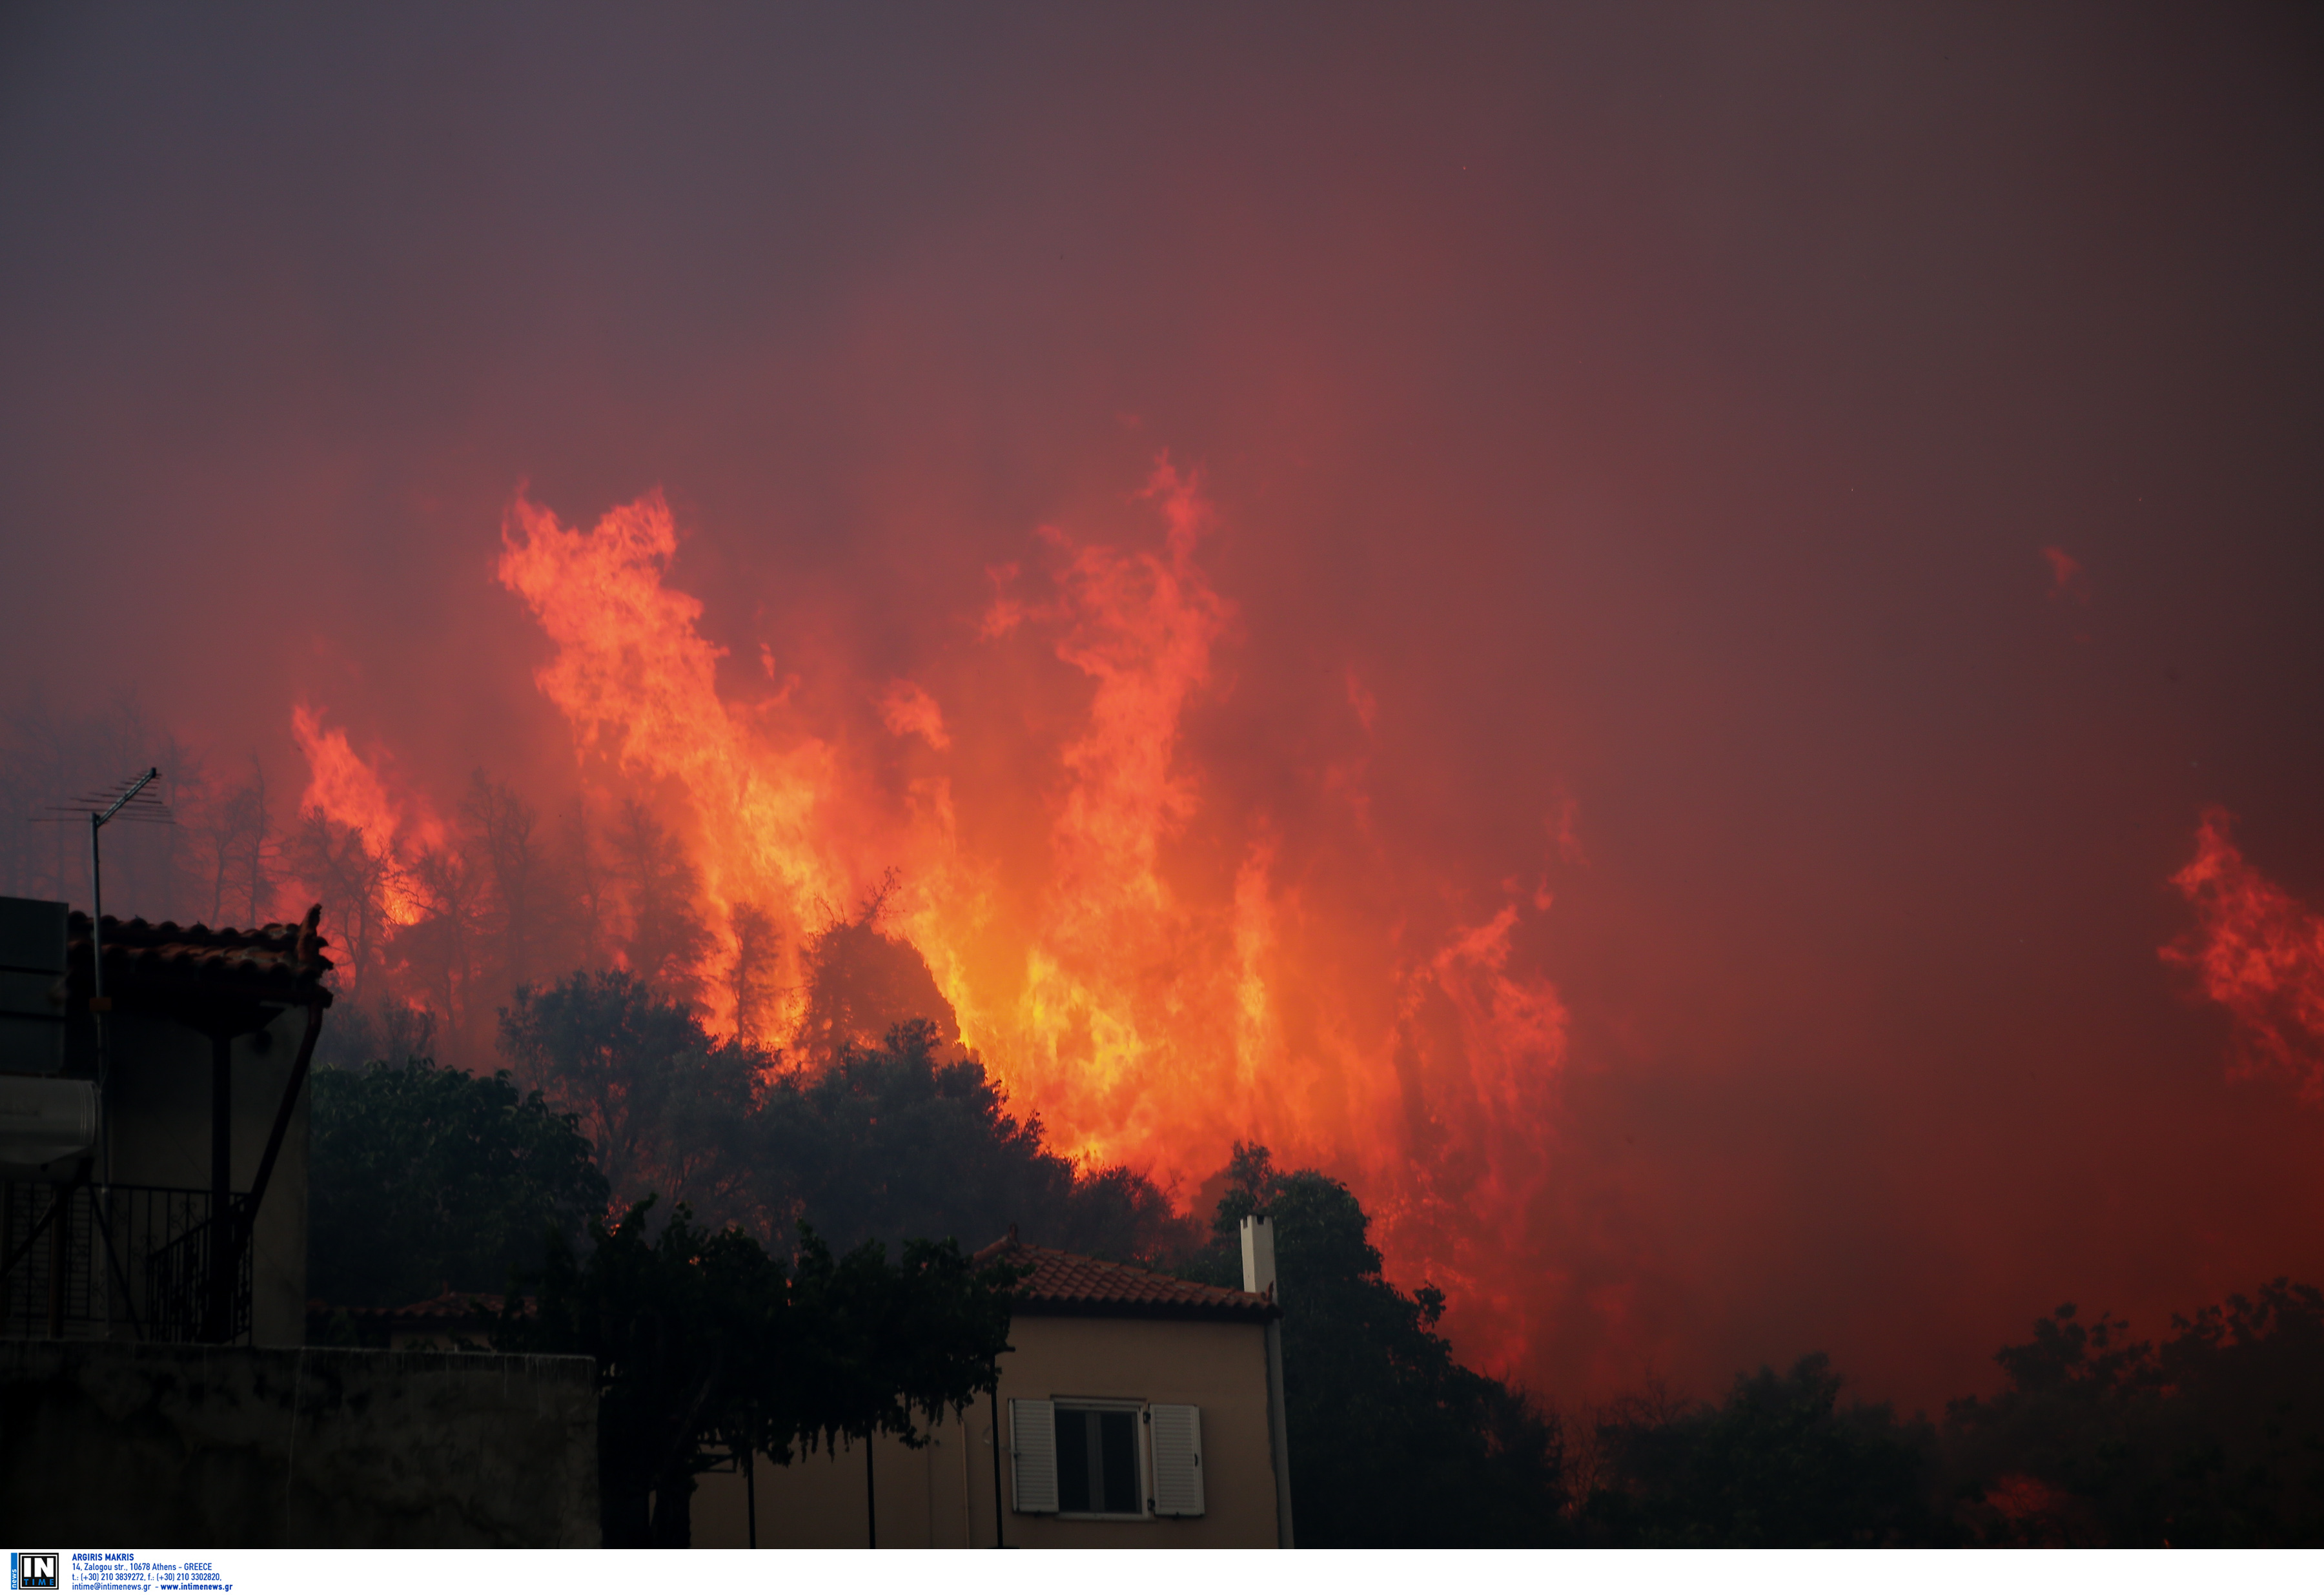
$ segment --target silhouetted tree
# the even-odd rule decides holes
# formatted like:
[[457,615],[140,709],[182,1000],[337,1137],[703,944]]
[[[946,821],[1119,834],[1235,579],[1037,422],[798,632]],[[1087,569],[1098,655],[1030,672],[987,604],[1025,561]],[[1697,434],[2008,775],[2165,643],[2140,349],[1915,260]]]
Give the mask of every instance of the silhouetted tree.
[[538,1093],[522,1097],[504,1073],[484,1078],[420,1061],[399,1068],[377,1062],[357,1069],[321,1068],[312,1073],[309,1199],[310,1294],[336,1306],[396,1306],[432,1297],[446,1289],[502,1291],[515,1270],[540,1266],[544,1234],[552,1230],[572,1238],[607,1204],[607,1189],[571,1116],[554,1113]]
[[290,858],[293,871],[315,889],[328,907],[337,942],[345,954],[346,991],[358,999],[368,995],[383,960],[384,945],[392,929],[389,908],[392,896],[402,889],[403,874],[391,851],[369,841],[363,827],[341,825],[316,809],[303,814]]
[[489,905],[482,928],[497,950],[493,962],[501,991],[511,991],[531,982],[540,968],[540,954],[549,948],[560,918],[561,874],[541,838],[539,812],[508,786],[493,781],[481,769],[475,771],[460,811],[489,885]]
[[653,1189],[679,1192],[721,1222],[734,1219],[765,1223],[766,1215],[753,1205],[752,1139],[758,1071],[770,1060],[739,1042],[714,1040],[687,1005],[651,989],[627,971],[575,974],[546,989],[521,988],[500,1014],[500,1049],[521,1081],[576,1118],[596,1148],[597,1161],[617,1199],[629,1202]]
[[1841,1381],[1823,1355],[1814,1353],[1781,1375],[1769,1369],[1738,1378],[1723,1405],[1621,1403],[1600,1422],[1598,1441],[1604,1476],[1582,1510],[1583,1532],[1592,1541],[1615,1545],[1733,1546],[1926,1545],[1940,1530],[1931,1507],[1936,1435],[1926,1422],[1900,1423],[1887,1405],[1840,1404]]
[[630,969],[642,980],[672,995],[692,1001],[699,995],[699,968],[711,943],[698,908],[700,887],[695,870],[667,829],[659,823],[643,803],[633,798],[624,803],[608,839],[615,872],[625,900],[627,929],[623,950]]
[[805,1010],[795,1048],[805,1062],[822,1065],[849,1048],[873,1049],[894,1026],[921,1019],[933,1024],[937,1045],[947,1049],[959,1044],[955,1012],[938,987],[921,953],[908,942],[887,936],[879,927],[898,884],[891,871],[849,920],[835,917],[811,939],[805,951]]
[[768,1080],[753,1134],[769,1208],[802,1217],[843,1244],[916,1235],[952,1236],[973,1247],[1000,1237],[1012,1222],[1040,1243],[1122,1259],[1157,1260],[1186,1249],[1198,1232],[1150,1182],[1125,1168],[1083,1171],[1047,1148],[1040,1119],[1018,1120],[1007,1111],[1005,1094],[973,1057],[945,1057],[934,1023],[924,1019],[894,1026],[878,1048],[845,1047],[825,1070],[789,1069]]
[[1314,1170],[1278,1176],[1265,1148],[1237,1143],[1213,1222],[1212,1244],[1185,1271],[1215,1284],[1240,1286],[1240,1221],[1264,1209],[1274,1222],[1282,1305],[1285,1378],[1296,1532],[1303,1545],[1507,1546],[1555,1544],[1564,1535],[1563,1446],[1560,1423],[1517,1390],[1461,1365],[1436,1328],[1445,1298],[1430,1286],[1407,1295],[1384,1278],[1379,1252],[1369,1243],[1369,1218],[1347,1187]]
[[593,836],[585,808],[577,804],[566,812],[560,825],[557,859],[563,876],[569,915],[571,938],[577,954],[570,961],[575,967],[602,967],[613,960],[611,931],[613,889],[599,844]]
[[1039,1120],[1019,1120],[1007,1111],[1005,1095],[974,1058],[942,1056],[932,1022],[896,1026],[880,1048],[846,1048],[827,1068],[811,1072],[734,1040],[713,1039],[689,1008],[621,972],[601,972],[519,992],[502,1014],[500,1048],[519,1079],[579,1119],[618,1200],[655,1189],[672,1191],[712,1214],[770,1232],[804,1219],[842,1245],[947,1235],[974,1248],[1016,1224],[1045,1243],[1123,1259],[1161,1259],[1185,1252],[1199,1232],[1148,1179],[1126,1168],[1082,1169],[1047,1149]]
[[430,1010],[391,998],[368,1003],[344,996],[335,1002],[319,1037],[314,1061],[318,1067],[359,1068],[374,1061],[398,1066],[427,1064],[439,1056],[436,1035],[437,1015]]
[[2160,1346],[2130,1339],[2126,1325],[2107,1314],[2085,1322],[2070,1303],[2036,1323],[2033,1340],[1996,1354],[2010,1383],[1998,1397],[1955,1401],[1947,1411],[1949,1468],[1967,1534],[1978,1543],[2141,1545],[2311,1545],[2324,1542],[2324,1293],[2280,1278],[2257,1292],[2173,1321],[2174,1333]]
[[749,1044],[764,1048],[771,1046],[781,1027],[783,991],[779,982],[781,936],[775,917],[759,903],[744,902],[735,905],[729,918],[736,938],[736,953],[728,975],[739,1037]]
[[[957,1416],[997,1383],[998,1357],[1010,1349],[1010,1292],[1025,1272],[1000,1261],[979,1266],[953,1240],[905,1240],[898,1264],[890,1268],[883,1244],[869,1240],[835,1258],[809,1226],[801,1225],[793,1294],[808,1327],[797,1364],[783,1370],[798,1415],[798,1437],[811,1449],[848,1435],[866,1444],[867,1493],[871,1488],[869,1448],[878,1434],[890,1434],[916,1450],[927,1443],[919,1427],[948,1408]],[[789,1461],[786,1452],[762,1444],[768,1453]],[[761,1440],[780,1438],[761,1429]]]
[[789,1460],[795,1447],[885,1431],[918,1443],[918,1419],[964,1407],[997,1381],[997,1359],[1007,1348],[1011,1269],[975,1267],[952,1244],[913,1243],[897,1268],[873,1245],[837,1258],[808,1231],[788,1271],[742,1229],[703,1230],[682,1203],[657,1232],[649,1226],[650,1196],[612,1225],[592,1222],[586,1255],[553,1244],[531,1313],[510,1305],[494,1337],[502,1350],[591,1354],[600,1372],[600,1485],[604,1543],[609,1546],[687,1545],[695,1475],[728,1455]]
[[250,779],[233,786],[211,785],[189,807],[189,813],[181,816],[206,890],[205,922],[213,926],[227,924],[250,927],[263,923],[279,885],[282,849],[270,810],[264,769],[254,754],[250,760]]
[[409,896],[418,911],[417,918],[395,933],[396,950],[409,967],[403,984],[406,991],[426,991],[428,1001],[456,1033],[463,1028],[470,1011],[478,978],[478,957],[488,906],[489,880],[475,852],[465,837],[455,837],[441,844],[422,848],[413,856],[404,877]]

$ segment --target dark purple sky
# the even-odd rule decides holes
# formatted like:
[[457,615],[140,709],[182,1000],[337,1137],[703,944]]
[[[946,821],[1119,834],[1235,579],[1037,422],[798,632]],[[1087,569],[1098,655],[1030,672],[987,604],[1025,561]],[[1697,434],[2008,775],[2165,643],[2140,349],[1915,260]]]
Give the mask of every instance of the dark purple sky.
[[[288,706],[305,695],[425,782],[569,762],[567,728],[532,688],[540,639],[492,576],[502,511],[519,483],[571,522],[661,485],[690,534],[672,575],[733,650],[843,656],[867,678],[926,669],[988,600],[985,567],[1026,557],[1032,527],[1119,500],[1161,449],[1204,472],[1222,522],[1206,568],[1239,613],[1222,685],[1185,727],[1215,808],[1262,804],[1351,670],[1379,703],[1372,801],[1401,859],[1485,882],[1540,859],[1542,815],[1570,796],[1586,851],[1519,950],[1573,1014],[1549,1251],[1508,1261],[1628,1302],[1628,1339],[1574,1306],[1526,1371],[1553,1393],[1654,1372],[1708,1390],[1738,1365],[1825,1347],[1871,1392],[1923,1403],[1987,1380],[1989,1351],[2062,1299],[2128,1310],[2142,1327],[2278,1274],[2324,1277],[2324,1117],[2280,1080],[2229,1079],[2230,1023],[2155,955],[2191,918],[2171,887],[2205,803],[2226,804],[2251,862],[2309,905],[2323,904],[2324,30],[2303,6],[1193,7],[626,9],[12,6],[0,24],[1,669],[62,702],[134,686],[153,715],[227,758],[253,747],[296,789]],[[2080,564],[2058,592],[2046,547]]]

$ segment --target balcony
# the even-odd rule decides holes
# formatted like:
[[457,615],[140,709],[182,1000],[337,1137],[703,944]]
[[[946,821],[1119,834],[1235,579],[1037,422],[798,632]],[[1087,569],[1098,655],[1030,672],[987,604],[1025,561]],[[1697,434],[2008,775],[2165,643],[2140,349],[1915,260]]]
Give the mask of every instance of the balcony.
[[0,1337],[231,1343],[248,1341],[252,1320],[252,1251],[245,1231],[246,1194],[231,1193],[217,1214],[210,1192],[144,1186],[14,1182],[0,1185]]

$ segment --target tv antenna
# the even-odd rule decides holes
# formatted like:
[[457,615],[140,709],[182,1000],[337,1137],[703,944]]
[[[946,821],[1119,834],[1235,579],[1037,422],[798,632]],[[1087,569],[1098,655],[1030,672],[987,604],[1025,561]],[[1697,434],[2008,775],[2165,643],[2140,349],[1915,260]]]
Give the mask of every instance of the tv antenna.
[[[108,1105],[108,1056],[106,1019],[109,1007],[103,985],[101,838],[102,828],[115,819],[149,824],[173,824],[175,816],[152,786],[161,777],[158,767],[149,767],[144,772],[60,805],[53,805],[34,819],[60,824],[87,817],[91,848],[91,1013],[94,1023],[97,1059],[96,1101],[98,1175],[97,1198],[100,1207],[98,1234],[117,1278],[121,1276],[120,1258],[114,1253],[110,1177],[110,1132]],[[106,1326],[110,1334],[112,1295],[106,1294]],[[86,1179],[88,1165],[84,1161],[78,1179]],[[127,1301],[127,1285],[123,1279],[124,1303]]]
[[[49,812],[38,818],[62,824],[86,816],[90,831],[92,900],[91,928],[93,994],[89,1007],[96,1024],[97,1093],[100,1117],[106,1099],[107,1056],[105,1019],[110,1005],[104,992],[102,951],[101,832],[104,826],[117,818],[133,823],[173,824],[174,815],[152,785],[161,778],[158,767],[150,767],[146,771],[116,784],[84,795],[65,804],[50,806]],[[109,1174],[109,1139],[100,1127],[98,1153]]]
[[[160,777],[158,767],[151,767],[144,772],[115,785],[84,795],[66,804],[51,806],[47,818],[60,824],[85,816],[88,823],[91,849],[93,985],[92,1011],[101,1016],[108,1008],[103,991],[101,952],[102,917],[101,830],[117,817],[133,823],[173,824],[175,816],[152,786]],[[101,1077],[103,1066],[102,1024],[99,1020],[99,1062]]]

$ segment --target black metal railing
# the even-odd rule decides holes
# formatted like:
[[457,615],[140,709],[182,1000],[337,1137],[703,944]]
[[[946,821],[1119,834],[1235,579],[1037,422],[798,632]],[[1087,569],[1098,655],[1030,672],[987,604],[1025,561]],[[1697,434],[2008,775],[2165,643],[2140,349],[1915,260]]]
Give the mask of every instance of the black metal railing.
[[[252,1248],[241,1234],[246,1199],[235,1193],[217,1214],[209,1192],[143,1186],[11,1182],[0,1189],[0,1338],[133,1338],[155,1341],[227,1343],[246,1338],[251,1329]],[[227,1277],[218,1279],[213,1265],[226,1262]]]
[[[243,1210],[244,1198],[231,1198],[224,1220],[205,1218],[145,1255],[146,1338],[167,1341],[236,1341],[247,1335],[251,1326],[252,1249],[246,1242],[235,1249],[235,1274],[220,1301],[212,1270],[221,1249],[231,1243]],[[213,1312],[224,1317],[223,1332],[210,1327]]]

